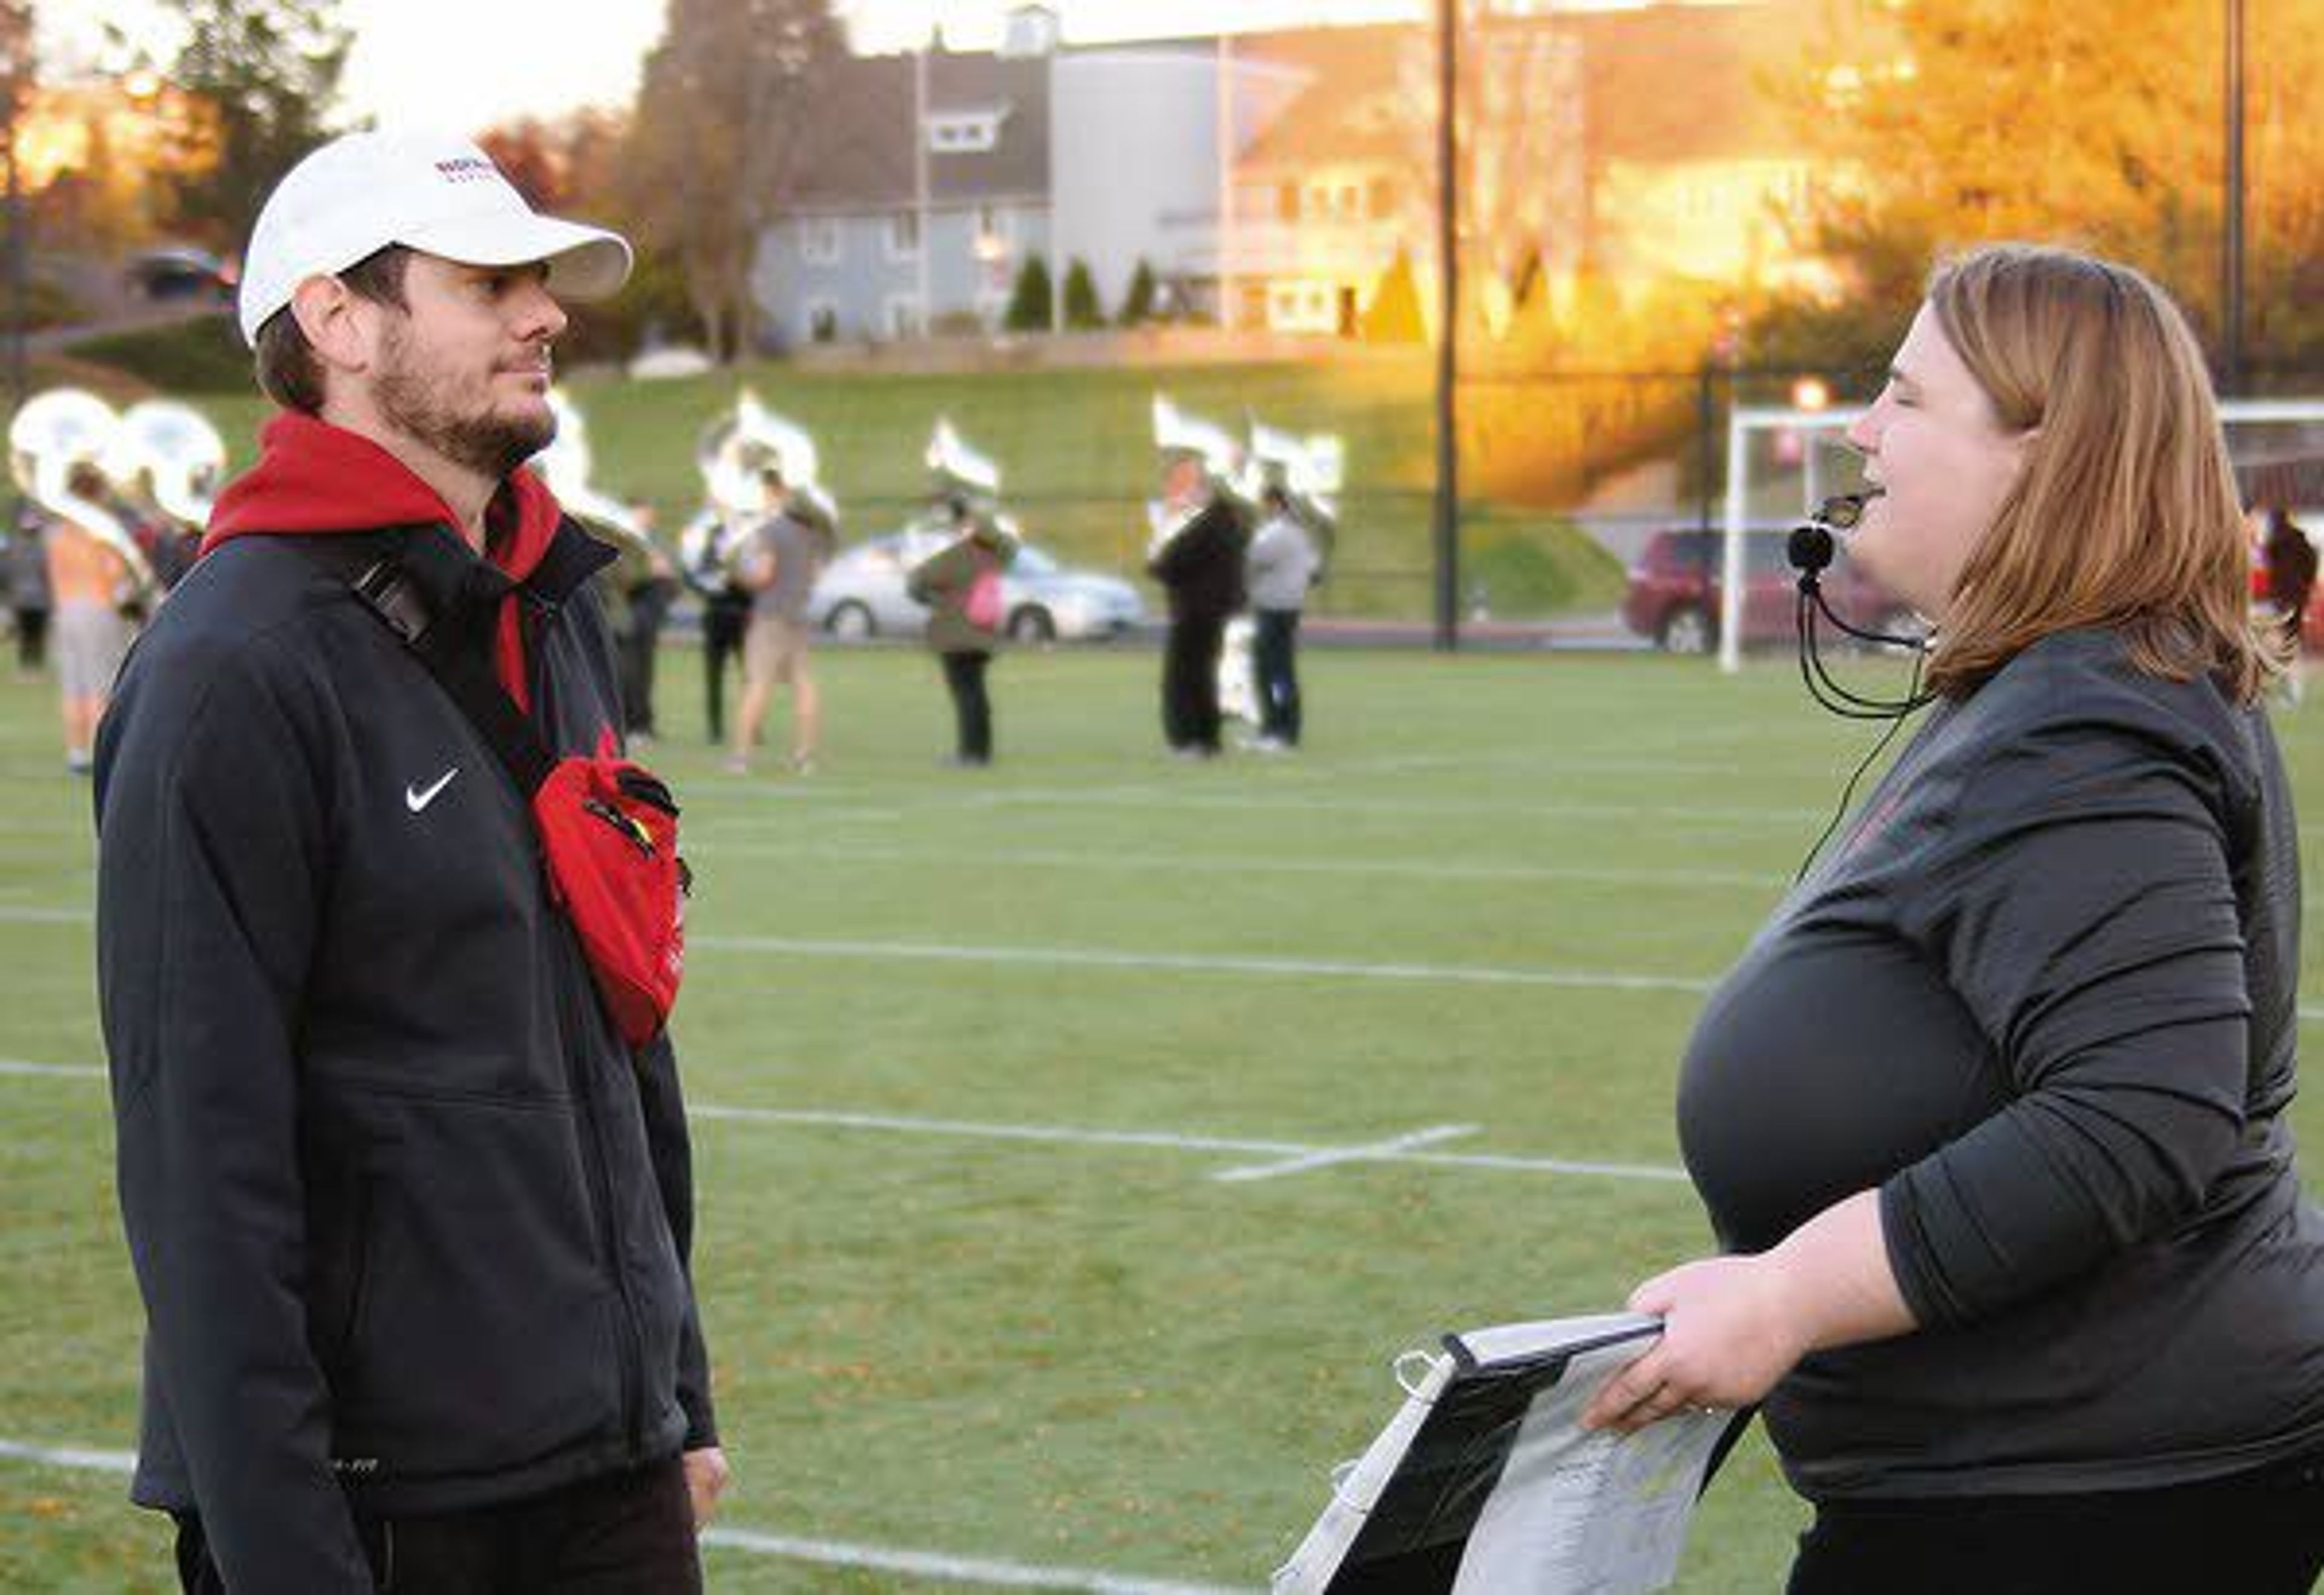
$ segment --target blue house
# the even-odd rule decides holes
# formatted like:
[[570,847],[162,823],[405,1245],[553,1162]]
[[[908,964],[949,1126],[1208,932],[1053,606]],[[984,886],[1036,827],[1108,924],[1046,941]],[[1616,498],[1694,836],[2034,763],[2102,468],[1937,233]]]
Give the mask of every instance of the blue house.
[[752,276],[770,340],[782,347],[821,341],[911,337],[926,332],[998,327],[1019,272],[1029,255],[1049,255],[1050,180],[1049,61],[1046,54],[951,53],[938,49],[922,54],[845,58],[817,96],[818,117],[807,130],[785,217],[761,234]]

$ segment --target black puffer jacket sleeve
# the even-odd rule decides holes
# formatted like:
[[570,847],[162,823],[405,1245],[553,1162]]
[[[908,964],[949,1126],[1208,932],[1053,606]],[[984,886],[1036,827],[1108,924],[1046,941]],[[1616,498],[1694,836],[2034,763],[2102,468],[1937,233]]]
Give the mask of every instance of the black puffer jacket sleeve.
[[116,1118],[119,1189],[129,1247],[149,1314],[148,1356],[171,1396],[175,1439],[200,1500],[211,1552],[235,1595],[320,1595],[373,1590],[373,1578],[329,1457],[330,1401],[310,1341],[300,1278],[306,1244],[295,1039],[319,907],[327,894],[328,715],[288,654],[264,641],[143,674],[106,717],[98,758],[98,974]]
[[2200,1208],[2240,1144],[2250,1073],[2246,954],[2226,840],[2234,798],[2213,761],[2156,715],[2127,712],[2041,724],[1996,748],[1969,779],[1953,825],[1925,862],[1924,890],[1900,915],[1901,927],[1937,961],[2008,1070],[2014,1098],[2006,1108],[1886,1184],[1881,1206],[1900,1285],[1923,1323],[1952,1323],[1989,1314],[2182,1222]]
[[639,1056],[641,1103],[658,1186],[678,1257],[686,1275],[687,1297],[679,1352],[677,1395],[687,1418],[686,1449],[692,1452],[718,1444],[706,1348],[693,1278],[692,1244],[694,1220],[690,1139],[673,1049],[666,1033],[648,1045]]

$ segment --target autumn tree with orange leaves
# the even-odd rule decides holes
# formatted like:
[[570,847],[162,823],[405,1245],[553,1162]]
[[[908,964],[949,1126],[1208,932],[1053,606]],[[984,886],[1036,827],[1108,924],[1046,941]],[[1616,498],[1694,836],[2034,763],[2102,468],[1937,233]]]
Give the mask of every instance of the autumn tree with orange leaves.
[[[2220,343],[2225,186],[2224,13],[2218,0],[1837,0],[1829,31],[1803,50],[1796,70],[1762,87],[1784,101],[1827,171],[1794,241],[1838,268],[1838,292],[1820,303],[1796,298],[1761,308],[1751,352],[1762,360],[1876,364],[1913,310],[1932,261],[1948,250],[2005,237],[2064,242],[2131,263],[2169,288],[2215,351]],[[2324,88],[2324,10],[2310,0],[2246,0],[2245,350],[2255,367],[2324,369],[2324,115],[2312,97]]]

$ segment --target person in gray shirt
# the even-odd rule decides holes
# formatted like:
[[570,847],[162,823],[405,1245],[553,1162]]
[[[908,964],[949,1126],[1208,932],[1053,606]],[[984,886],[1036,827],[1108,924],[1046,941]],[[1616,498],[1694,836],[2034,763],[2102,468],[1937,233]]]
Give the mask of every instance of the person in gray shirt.
[[1255,619],[1253,662],[1261,716],[1260,733],[1254,746],[1262,751],[1286,751],[1298,746],[1305,721],[1296,661],[1297,630],[1305,598],[1321,568],[1321,558],[1311,536],[1294,513],[1287,493],[1278,485],[1268,487],[1261,501],[1265,516],[1247,551],[1248,591]]
[[2135,272],[2062,250],[2002,244],[1940,268],[1877,403],[1849,429],[1875,492],[1849,553],[1935,623],[1926,661],[1937,706],[1894,768],[1709,999],[1681,1066],[1679,1139],[1724,1250],[1641,1285],[1630,1305],[1665,1318],[1663,1338],[1602,1392],[1585,1421],[1628,1431],[1685,1408],[1760,1403],[1789,1480],[1816,1508],[1789,1581],[1794,1595],[1971,1590],[2306,1594],[2324,1567],[2324,1212],[2303,1193],[2283,1112],[2295,1090],[2300,917],[2298,825],[2263,696],[2285,663],[2283,640],[2251,624],[2239,512],[2201,352],[2175,306]]
[[743,642],[745,685],[728,762],[730,772],[746,773],[752,751],[760,743],[776,686],[788,687],[792,698],[792,737],[788,767],[797,774],[812,773],[819,743],[821,698],[810,668],[808,604],[827,550],[823,532],[787,499],[780,473],[770,469],[763,473],[770,499],[779,509],[754,530],[738,562],[738,580],[752,595],[751,614]]

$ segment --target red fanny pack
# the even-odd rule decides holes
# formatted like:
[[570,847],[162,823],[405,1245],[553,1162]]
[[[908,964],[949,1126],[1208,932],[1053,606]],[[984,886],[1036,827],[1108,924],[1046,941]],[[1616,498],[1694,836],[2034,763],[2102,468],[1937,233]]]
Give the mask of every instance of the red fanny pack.
[[692,878],[678,850],[678,807],[666,784],[641,766],[613,755],[608,746],[594,758],[567,757],[555,763],[531,796],[530,805],[554,899],[573,926],[610,1019],[628,1043],[639,1046],[661,1032],[675,1005],[684,967],[684,903]]
[[447,538],[421,539],[395,556],[374,559],[347,579],[355,594],[403,641],[477,732],[530,808],[554,903],[573,927],[608,1016],[626,1043],[640,1047],[660,1033],[671,1015],[683,973],[683,906],[692,878],[678,850],[678,807],[665,782],[618,754],[611,729],[603,732],[595,756],[553,755],[530,719],[501,687],[482,653],[459,647],[458,628],[436,626],[429,577],[439,585],[465,578],[465,559]]

